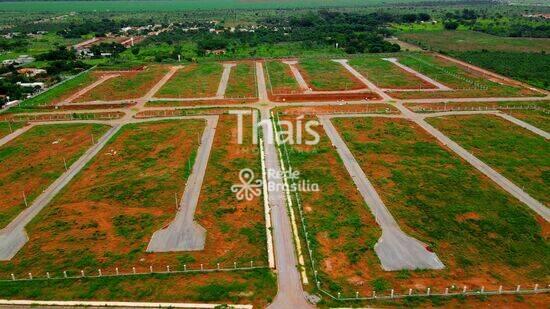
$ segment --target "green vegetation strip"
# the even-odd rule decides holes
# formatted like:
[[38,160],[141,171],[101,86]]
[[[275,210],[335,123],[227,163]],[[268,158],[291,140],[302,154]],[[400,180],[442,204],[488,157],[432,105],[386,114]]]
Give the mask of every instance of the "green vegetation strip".
[[428,118],[429,122],[466,148],[483,161],[517,184],[535,198],[546,205],[550,205],[550,156],[550,144],[545,139],[496,116],[484,115],[474,115],[470,116],[454,116],[442,118]]
[[269,89],[272,93],[277,94],[281,93],[298,92],[300,89],[298,84],[291,72],[289,66],[279,61],[269,61],[265,63],[266,73],[268,81]]
[[[349,64],[359,71],[361,74],[381,88],[411,89],[418,88],[429,88],[431,87],[426,87],[422,81],[416,77],[402,70],[394,64],[388,61],[383,60],[380,56],[362,56],[360,57],[355,57],[350,59]],[[392,57],[392,55],[388,55],[388,57]]]

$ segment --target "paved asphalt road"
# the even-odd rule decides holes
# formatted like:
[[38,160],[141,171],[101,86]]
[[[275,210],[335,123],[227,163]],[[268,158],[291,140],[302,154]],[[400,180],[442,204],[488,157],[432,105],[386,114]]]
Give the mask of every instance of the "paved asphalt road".
[[112,136],[118,132],[122,125],[118,125],[113,127],[104,135],[100,139],[96,144],[86,151],[84,155],[71,165],[69,169],[57,179],[40,195],[35,199],[31,206],[24,210],[2,230],[0,230],[0,261],[11,260],[22,247],[28,241],[28,237],[24,229],[27,224],[46,206],[65,185],[69,183],[84,166],[103,148]]
[[431,252],[426,249],[426,245],[416,239],[405,234],[401,229],[367,177],[341,137],[331,122],[329,116],[318,116],[320,121],[332,143],[336,148],[345,166],[375,218],[383,233],[375,246],[375,250],[381,262],[383,269],[390,271],[406,269],[412,270],[417,269],[442,269],[444,266],[435,253]]
[[219,116],[205,116],[207,123],[195,161],[191,174],[188,179],[180,204],[179,209],[174,220],[165,228],[159,230],[154,233],[147,247],[147,252],[195,251],[204,249],[206,234],[206,230],[193,219],[198,202],[206,169],[213,143]]

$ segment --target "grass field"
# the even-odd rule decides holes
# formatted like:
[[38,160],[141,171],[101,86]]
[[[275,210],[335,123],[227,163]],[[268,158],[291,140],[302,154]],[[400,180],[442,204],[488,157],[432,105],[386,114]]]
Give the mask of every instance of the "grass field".
[[479,66],[508,77],[525,82],[537,87],[550,90],[550,58],[547,54],[537,53],[501,52],[481,52],[452,52],[453,56],[469,63]]
[[[302,145],[287,145],[292,169],[300,173],[300,180],[305,180],[319,185],[319,192],[299,192],[301,203],[303,208],[314,257],[318,263],[319,275],[325,287],[333,288],[332,293],[338,292],[340,287],[351,292],[355,289],[354,279],[359,277],[363,280],[374,280],[372,268],[379,268],[377,258],[373,248],[381,234],[381,230],[378,226],[363,199],[356,189],[354,184],[337,153],[321,126],[314,129],[321,137],[320,143],[314,147]],[[282,116],[281,120],[296,122],[295,116]],[[309,117],[301,121],[311,120],[316,118]],[[308,275],[313,275],[311,270]]]
[[393,97],[404,99],[433,98],[475,97],[506,97],[529,96],[541,95],[539,93],[523,88],[501,84],[496,80],[483,75],[479,73],[454,64],[430,54],[410,53],[398,58],[401,63],[442,83],[454,89],[454,91],[420,92],[400,92],[392,93]]
[[547,132],[550,132],[550,116],[547,112],[540,110],[513,110],[509,111],[504,111],[508,114],[526,122],[534,126]]
[[0,121],[0,138],[2,138],[16,130],[23,127],[25,124],[26,123],[18,122],[14,122]]
[[254,62],[239,62],[236,66],[232,68],[225,95],[226,98],[252,98],[257,97],[256,91],[257,91],[256,79],[255,70],[255,66]]
[[545,139],[496,116],[490,115],[470,115],[466,116],[453,116],[437,118],[428,118],[429,122],[466,148],[476,156],[522,188],[532,196],[544,204],[550,205],[550,158],[548,154],[550,150],[550,145]]
[[279,61],[267,61],[264,66],[265,66],[266,77],[268,84],[269,89],[272,94],[291,93],[298,93],[300,89],[298,84],[293,75],[288,65],[283,63]]
[[147,268],[152,265],[159,269],[171,264],[174,268],[181,266],[177,254],[147,254],[145,250],[153,232],[161,228],[172,220],[175,214],[174,195],[181,196],[198,143],[196,135],[205,126],[202,120],[172,121],[126,125],[44,210],[28,226],[30,241],[11,262],[0,262],[0,273],[12,272],[23,273],[30,271],[37,274],[47,270],[58,275],[62,270],[75,271],[82,269],[88,272],[93,272],[100,268],[128,267]]
[[35,12],[70,12],[74,11],[78,12],[105,11],[140,12],[163,11],[198,10],[199,9],[205,10],[222,9],[275,9],[282,8],[291,9],[310,8],[333,7],[357,7],[401,3],[405,2],[410,3],[421,2],[425,0],[370,0],[366,1],[352,0],[306,0],[297,2],[286,0],[277,2],[269,1],[256,1],[252,2],[248,1],[236,0],[223,1],[217,0],[201,0],[179,1],[171,0],[149,1],[140,0],[136,1],[120,0],[114,1],[35,1],[32,6],[27,5],[23,2],[3,2],[0,11]]
[[0,228],[4,227],[25,208],[24,193],[29,204],[65,171],[64,158],[68,167],[81,156],[87,148],[92,147],[92,133],[97,140],[107,130],[107,126],[84,124],[65,124],[61,125],[48,125],[36,126],[0,148]]
[[71,300],[150,302],[204,302],[253,304],[256,308],[264,308],[273,298],[276,293],[276,279],[271,271],[264,269],[250,271],[221,272],[202,274],[183,274],[131,276],[75,279],[63,280],[38,281],[0,282],[0,298],[5,299]]
[[[411,89],[434,88],[434,86],[401,69],[393,63],[384,60],[379,56],[363,56],[350,59],[349,64],[361,73],[361,74],[381,88],[398,89]],[[388,55],[388,57],[392,57],[392,55]]]
[[155,97],[166,98],[175,98],[204,97],[215,96],[217,91],[223,69],[221,64],[214,62],[207,62],[196,65],[189,65],[178,71],[155,95]]
[[550,52],[550,39],[517,38],[499,37],[479,32],[467,31],[430,31],[404,32],[398,33],[398,37],[406,41],[437,51],[480,51],[484,49],[490,51],[525,52],[535,52],[539,53],[542,51]]
[[405,103],[404,105],[408,108],[416,112],[424,112],[424,113],[436,111],[438,112],[446,110],[449,111],[455,110],[488,109],[495,109],[500,108],[507,113],[511,113],[505,108],[514,108],[516,109],[521,108],[523,109],[536,107],[542,109],[550,109],[550,101],[540,100],[542,101],[527,101],[523,102],[519,101],[505,102],[459,102],[437,103]]
[[37,96],[30,99],[24,101],[17,107],[9,111],[17,110],[44,105],[50,105],[56,103],[58,103],[72,95],[74,93],[97,80],[99,78],[93,74],[88,73],[84,73],[57,86]]
[[251,260],[265,264],[267,257],[263,199],[260,195],[249,201],[237,199],[235,194],[231,189],[232,184],[240,184],[239,175],[240,170],[246,168],[252,169],[257,178],[261,175],[259,152],[257,146],[252,144],[252,124],[250,116],[244,117],[243,130],[243,144],[238,144],[237,137],[237,117],[233,115],[221,115],[217,127],[213,146],[195,216],[195,220],[207,230],[205,249],[203,252],[193,252],[188,255],[199,261],[204,260],[227,264],[231,264],[235,261],[239,263],[247,263]]
[[352,75],[340,64],[327,59],[316,59],[309,58],[305,59],[301,59],[297,66],[306,81],[311,88],[318,91],[345,90],[349,90],[365,88],[365,86]]
[[168,72],[167,67],[163,66],[150,66],[139,72],[123,73],[117,77],[109,79],[76,99],[75,102],[102,101],[107,101],[139,98],[143,96]]
[[411,122],[398,119],[366,118],[334,119],[336,126],[379,194],[404,231],[428,244],[445,264],[446,268],[440,271],[416,271],[382,272],[378,265],[368,270],[375,279],[357,274],[352,278],[358,290],[366,294],[368,284],[376,290],[401,289],[410,288],[424,290],[427,286],[441,290],[445,287],[466,285],[470,288],[483,286],[495,289],[500,285],[529,284],[545,280],[549,274],[549,248],[545,239],[548,235],[548,223],[542,221],[538,223],[534,214],[525,206],[508,195],[493,183],[479,174],[475,169],[443,148],[430,136]]

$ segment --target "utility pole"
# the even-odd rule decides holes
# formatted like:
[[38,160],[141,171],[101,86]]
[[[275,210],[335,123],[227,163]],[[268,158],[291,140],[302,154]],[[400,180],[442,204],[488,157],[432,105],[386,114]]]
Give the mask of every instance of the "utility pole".
[[28,207],[28,205],[26,195],[24,191],[23,190],[23,195],[25,206]]
[[92,145],[96,144],[95,143],[94,136],[92,132],[91,137],[92,141]]
[[66,157],[63,157],[64,165],[66,172],[68,170],[67,165],[65,158]]
[[179,208],[177,194],[177,193],[176,191],[174,195],[175,197],[175,202],[176,210],[180,209]]
[[8,126],[9,126],[10,133],[13,133],[13,130],[11,125],[11,121],[10,120],[6,121],[8,122]]

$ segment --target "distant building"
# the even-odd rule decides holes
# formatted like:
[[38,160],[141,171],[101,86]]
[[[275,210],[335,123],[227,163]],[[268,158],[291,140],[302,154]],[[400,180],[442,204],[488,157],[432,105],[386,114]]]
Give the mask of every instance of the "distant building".
[[27,55],[21,55],[16,59],[7,59],[3,61],[2,60],[2,64],[6,66],[9,65],[21,65],[33,62],[36,59],[32,57]]
[[46,74],[47,72],[47,71],[43,69],[31,68],[23,68],[16,71],[20,74],[24,74],[29,77],[33,77],[40,74]]
[[45,88],[45,84],[43,82],[39,82],[25,83],[17,82],[17,86],[18,85],[22,87],[38,88],[43,89]]
[[226,53],[226,49],[217,49],[215,50],[206,50],[206,54],[209,55],[209,54],[218,55],[224,55]]

